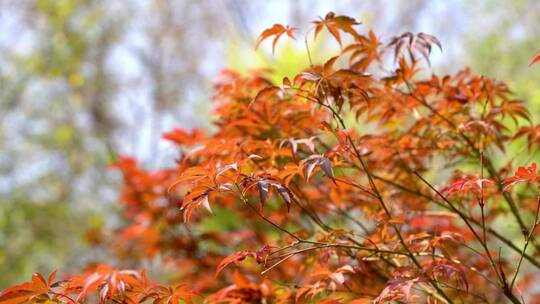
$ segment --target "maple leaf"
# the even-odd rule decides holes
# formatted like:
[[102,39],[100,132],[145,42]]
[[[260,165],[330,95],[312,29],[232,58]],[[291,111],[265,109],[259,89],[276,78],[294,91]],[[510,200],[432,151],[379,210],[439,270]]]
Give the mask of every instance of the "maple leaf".
[[386,286],[375,300],[374,303],[385,303],[392,300],[405,299],[407,303],[412,297],[411,293],[413,286],[426,280],[422,278],[405,279],[403,278],[394,278],[389,281]]
[[533,163],[528,167],[526,168],[522,166],[519,167],[514,176],[508,178],[503,181],[503,184],[506,184],[503,190],[513,187],[515,184],[523,182],[534,183],[540,183],[540,175],[537,171],[537,163]]
[[183,129],[177,128],[163,134],[162,137],[163,139],[168,140],[180,145],[185,145],[190,146],[200,142],[206,135],[206,131],[195,129],[189,132]]
[[457,264],[452,264],[448,262],[442,261],[435,261],[430,265],[429,269],[433,274],[434,277],[441,277],[449,281],[453,278],[456,278],[461,285],[467,290],[469,289],[469,285],[464,270]]
[[203,297],[201,295],[195,292],[189,287],[185,284],[181,284],[173,288],[159,285],[154,287],[150,289],[147,295],[140,299],[138,303],[142,303],[153,298],[155,300],[151,303],[160,304],[179,304],[181,299],[188,304],[193,304],[193,299],[197,297],[199,298]]
[[272,53],[273,55],[275,51],[275,47],[280,37],[284,34],[285,34],[291,38],[294,39],[294,32],[296,29],[295,27],[285,26],[284,26],[280,24],[275,24],[270,28],[264,30],[258,38],[256,44],[256,48],[258,47],[261,42],[268,38],[272,36],[276,36],[275,37],[272,43]]
[[318,303],[316,304],[341,304],[345,302],[343,302],[339,299],[324,299],[316,302]]
[[216,269],[215,276],[217,277],[222,270],[226,267],[232,263],[236,264],[243,260],[247,257],[251,257],[255,258],[257,254],[251,251],[240,251],[228,256],[222,260],[219,264]]
[[256,186],[259,194],[259,211],[263,211],[262,210],[268,198],[271,188],[274,188],[285,202],[288,210],[290,210],[290,206],[293,199],[293,195],[291,191],[284,185],[273,178],[269,176],[253,178],[248,176],[249,177],[244,178],[242,182],[245,188],[242,191],[244,195],[251,189]]
[[521,127],[518,131],[514,136],[513,138],[516,139],[525,136],[527,137],[527,145],[529,152],[532,148],[534,144],[535,145],[539,146],[540,142],[540,123],[539,125],[528,127]]
[[380,55],[378,50],[380,45],[380,43],[372,30],[369,33],[369,37],[359,36],[358,35],[356,39],[359,43],[352,44],[346,47],[342,52],[342,54],[349,52],[353,52],[349,58],[349,62],[352,64],[351,68],[355,70],[364,70],[374,61],[380,61]]
[[311,156],[303,160],[301,164],[302,171],[305,178],[307,182],[308,182],[316,166],[319,166],[326,176],[335,181],[334,171],[333,173],[332,163],[329,159],[322,155],[311,155]]
[[266,297],[270,292],[268,284],[264,283],[256,284],[250,281],[246,276],[235,270],[232,276],[232,282],[233,284],[226,287],[213,294],[207,299],[209,303],[229,303],[233,304],[246,303],[270,303]]
[[516,126],[518,125],[517,117],[521,117],[529,122],[531,122],[530,114],[527,109],[522,100],[504,100],[498,109],[502,115],[503,119],[507,114],[512,118]]
[[415,59],[414,54],[415,51],[419,52],[430,65],[429,56],[432,49],[433,44],[437,45],[442,52],[442,47],[440,41],[434,36],[423,33],[419,33],[415,35],[410,32],[408,32],[396,37],[394,37],[388,45],[389,48],[394,46],[394,56],[395,60],[399,59],[406,50],[412,62]]
[[314,40],[319,34],[325,26],[341,47],[342,45],[340,30],[344,32],[348,33],[356,37],[358,35],[357,31],[352,27],[355,25],[361,24],[353,18],[346,16],[338,15],[337,17],[334,12],[330,12],[323,18],[319,17],[320,20],[312,22],[315,24]]
[[308,148],[311,153],[315,153],[315,146],[314,141],[317,137],[318,136],[313,136],[309,138],[303,138],[299,139],[295,138],[289,138],[281,140],[280,144],[279,145],[280,148],[284,146],[287,143],[289,143],[291,147],[293,154],[297,154],[299,144],[303,144],[304,145]]
[[168,186],[167,192],[172,192],[173,189],[178,185],[186,182],[190,182],[191,184],[195,184],[202,180],[208,179],[210,174],[211,169],[201,166],[194,166],[185,170],[182,174],[179,179],[178,179]]
[[113,298],[120,295],[125,295],[126,291],[142,283],[142,276],[141,272],[133,270],[117,270],[105,265],[100,265],[95,271],[76,279],[80,288],[80,292],[75,302],[80,302],[86,300],[90,292],[98,292],[99,296],[102,301]]
[[213,214],[209,201],[208,197],[210,191],[206,189],[202,189],[197,191],[193,191],[184,197],[184,201],[181,207],[181,211],[183,212],[183,220],[187,225],[190,221],[193,212],[197,207],[202,206],[211,214]]
[[260,206],[261,210],[263,208],[266,201],[268,197],[269,188],[269,184],[265,182],[261,181],[260,180],[257,184],[259,194]]
[[310,284],[302,287],[298,289],[298,290],[295,297],[295,303],[299,303],[301,298],[311,299],[318,295],[319,294],[325,291],[325,288],[324,288],[318,284]]
[[283,90],[281,88],[277,86],[270,86],[268,87],[267,87],[258,92],[254,99],[250,102],[250,106],[254,103],[256,103],[260,101],[265,98],[268,98],[273,95]]
[[531,60],[529,64],[529,67],[539,62],[540,62],[540,52],[539,50]]
[[51,286],[55,277],[56,272],[52,272],[47,281],[44,278],[40,273],[33,274],[31,282],[27,282],[22,284],[10,287],[4,290],[0,295],[0,304],[10,304],[27,303],[32,302],[40,298],[48,298],[48,295],[51,291]]
[[459,193],[463,194],[471,191],[475,191],[480,192],[484,186],[484,184],[493,184],[493,181],[489,179],[484,179],[473,177],[471,178],[459,178],[455,179],[451,185],[442,189],[441,192],[446,193],[450,195],[455,195],[453,194]]
[[317,83],[317,88],[325,80],[336,80],[351,79],[355,80],[364,79],[369,79],[372,75],[368,73],[359,72],[351,69],[339,69],[334,71],[334,66],[336,62],[340,56],[335,56],[326,61],[322,67],[323,68],[316,67],[313,71],[309,72],[303,72],[301,77],[308,81],[312,81]]

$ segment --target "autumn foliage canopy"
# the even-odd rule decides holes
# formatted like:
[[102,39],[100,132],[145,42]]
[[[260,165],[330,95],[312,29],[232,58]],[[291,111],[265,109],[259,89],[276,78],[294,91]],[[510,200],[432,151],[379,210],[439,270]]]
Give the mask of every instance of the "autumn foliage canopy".
[[[123,157],[113,166],[123,173],[122,207],[127,223],[112,240],[100,240],[115,249],[120,266],[160,256],[172,279],[165,285],[152,281],[144,271],[113,269],[107,261],[97,261],[80,274],[61,276],[35,274],[30,282],[10,287],[0,295],[0,303],[387,303],[514,303],[539,303],[540,247],[537,229],[539,208],[538,189],[540,174],[533,160],[539,149],[540,125],[534,125],[523,102],[515,99],[505,83],[463,70],[453,75],[435,75],[430,71],[429,53],[442,48],[436,37],[422,33],[407,33],[384,42],[354,19],[330,13],[314,22],[306,35],[306,69],[276,84],[270,80],[271,71],[257,70],[245,75],[229,70],[223,72],[215,84],[215,131],[173,129],[162,137],[179,147],[175,167],[153,171],[144,170],[133,158]],[[339,44],[340,52],[320,65],[311,62],[309,43],[325,34]],[[257,42],[261,47],[298,36],[295,28],[277,24],[264,31]],[[515,141],[526,142],[526,149],[515,150]]]

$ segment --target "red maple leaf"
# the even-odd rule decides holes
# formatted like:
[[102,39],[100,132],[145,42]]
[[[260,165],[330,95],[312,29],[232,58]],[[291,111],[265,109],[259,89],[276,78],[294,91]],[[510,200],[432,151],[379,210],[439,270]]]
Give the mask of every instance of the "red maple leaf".
[[540,175],[537,171],[537,167],[536,163],[532,163],[529,167],[526,168],[522,166],[519,167],[514,176],[508,178],[503,181],[503,184],[506,184],[504,188],[505,190],[513,186],[518,183],[522,182],[535,183],[540,183]]

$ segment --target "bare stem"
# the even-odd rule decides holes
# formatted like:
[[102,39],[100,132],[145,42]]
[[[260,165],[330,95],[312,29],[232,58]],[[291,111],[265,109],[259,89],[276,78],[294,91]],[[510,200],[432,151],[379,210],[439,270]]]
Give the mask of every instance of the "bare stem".
[[538,196],[537,201],[537,206],[535,216],[535,220],[527,236],[526,237],[524,246],[520,256],[520,258],[513,277],[510,285],[510,289],[512,290],[516,279],[520,270],[521,265],[525,255],[526,250],[530,241],[532,238],[533,233],[536,227],[540,224],[539,220],[540,208],[540,196]]

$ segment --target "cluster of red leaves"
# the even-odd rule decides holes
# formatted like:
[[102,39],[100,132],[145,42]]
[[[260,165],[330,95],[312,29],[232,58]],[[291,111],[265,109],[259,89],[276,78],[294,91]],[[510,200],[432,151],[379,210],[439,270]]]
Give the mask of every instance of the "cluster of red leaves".
[[519,167],[514,176],[507,178],[502,182],[506,184],[505,188],[509,188],[518,183],[525,182],[536,184],[534,183],[540,183],[540,173],[537,172],[537,167],[536,163],[532,163],[529,167],[526,168],[521,166]]
[[[54,302],[83,302],[91,292],[102,302],[142,302],[165,303],[190,302],[196,293],[205,294],[207,303],[380,303],[393,301],[438,303],[519,301],[523,298],[540,300],[534,285],[538,278],[540,246],[535,239],[538,219],[530,224],[537,202],[529,187],[518,195],[505,191],[518,182],[539,183],[535,164],[517,169],[515,176],[504,179],[514,171],[511,160],[500,167],[496,166],[512,156],[493,162],[494,155],[506,155],[508,146],[527,134],[530,153],[538,153],[537,126],[532,125],[528,111],[521,101],[514,99],[505,83],[464,70],[450,76],[430,74],[428,59],[434,45],[441,47],[437,38],[423,33],[404,33],[385,44],[371,31],[360,31],[356,19],[330,13],[313,24],[315,39],[325,28],[342,47],[339,54],[320,64],[313,64],[298,75],[273,84],[268,70],[258,70],[245,75],[232,71],[223,72],[215,85],[215,133],[175,129],[163,136],[177,146],[180,154],[173,168],[150,171],[141,168],[133,159],[123,158],[115,165],[124,175],[122,201],[127,223],[108,244],[115,248],[119,259],[138,262],[160,256],[165,268],[174,272],[171,284],[188,283],[174,289],[149,283],[143,273],[100,268],[86,275],[70,277],[56,284],[37,278],[32,282],[9,288],[0,297],[0,304],[49,299]],[[274,36],[272,50],[282,35],[293,36],[294,28],[277,24],[263,32],[256,44]],[[513,218],[515,226],[504,230],[496,224],[500,218]],[[451,175],[439,190],[429,180]],[[520,272],[522,262],[535,271]],[[512,239],[525,231],[525,241]]]
[[146,302],[160,304],[175,304],[183,302],[191,304],[194,299],[202,297],[185,285],[179,285],[173,288],[160,285],[149,281],[144,272],[129,270],[116,270],[107,266],[101,265],[83,275],[73,276],[66,280],[55,280],[56,272],[51,273],[46,281],[42,275],[37,273],[32,276],[32,281],[11,287],[3,291],[0,297],[0,303],[12,304],[25,303],[79,303],[88,302],[111,303],[141,303]]

